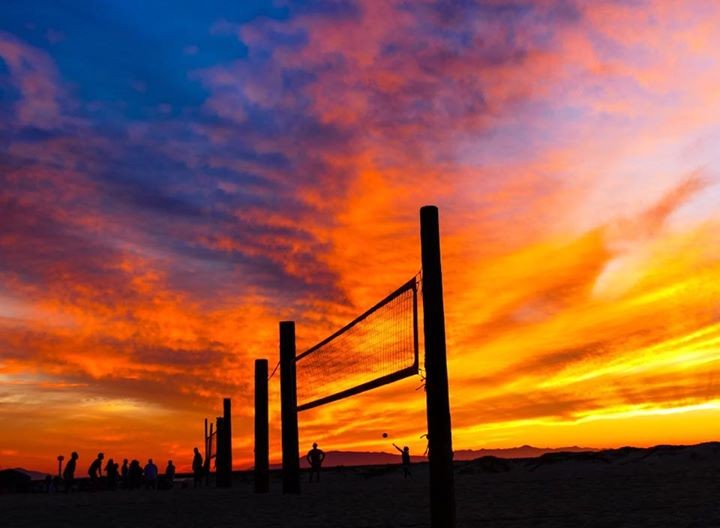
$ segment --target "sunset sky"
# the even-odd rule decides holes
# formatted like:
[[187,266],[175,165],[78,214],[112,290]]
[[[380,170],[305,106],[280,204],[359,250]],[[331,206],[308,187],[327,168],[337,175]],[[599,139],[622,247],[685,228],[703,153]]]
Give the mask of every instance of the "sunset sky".
[[[433,203],[440,208],[454,449],[523,445],[611,447],[720,440],[720,34],[720,3],[715,0],[554,0],[402,1],[398,0],[190,2],[104,0],[4,1],[0,17],[0,466],[53,471],[56,455],[79,451],[81,474],[100,449],[109,457],[173,459],[181,471],[189,468],[193,447],[202,445],[203,419],[220,415],[223,395],[233,397],[235,467],[249,467],[253,457],[253,360],[265,356],[273,368],[278,358],[278,320],[296,320],[299,352],[314,344],[411,278],[420,268],[418,209]],[[387,450],[393,440],[420,454],[425,449],[425,404],[419,376],[300,414],[300,449]],[[270,380],[271,460],[280,460],[279,375]]]

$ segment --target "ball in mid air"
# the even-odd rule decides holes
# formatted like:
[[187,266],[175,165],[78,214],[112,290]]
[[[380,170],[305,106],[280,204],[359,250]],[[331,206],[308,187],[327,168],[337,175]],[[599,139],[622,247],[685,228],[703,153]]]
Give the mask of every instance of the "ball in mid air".
[[382,437],[385,438],[389,437],[388,436],[388,434],[389,433],[386,432],[382,433]]

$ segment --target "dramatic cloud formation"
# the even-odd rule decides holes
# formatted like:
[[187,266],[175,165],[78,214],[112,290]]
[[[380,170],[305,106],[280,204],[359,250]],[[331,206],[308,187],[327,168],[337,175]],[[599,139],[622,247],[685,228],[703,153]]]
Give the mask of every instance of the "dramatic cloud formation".
[[[202,439],[202,419],[218,415],[222,396],[234,397],[236,466],[252,463],[252,360],[262,356],[277,361],[277,321],[296,320],[299,351],[327,335],[410,278],[419,269],[418,208],[428,202],[440,206],[455,447],[504,447],[523,444],[604,446],[718,439],[720,360],[720,247],[718,240],[720,121],[720,6],[710,0],[441,2],[361,1],[203,3],[202,9],[109,1],[101,3],[10,5],[0,21],[0,463],[52,470],[55,456],[78,448],[86,461],[99,448],[116,456],[173,458],[183,470]],[[300,415],[301,447],[315,440],[330,448],[383,449],[382,430],[420,452],[424,451],[424,395],[416,378]],[[272,458],[279,456],[278,377],[271,379]]]

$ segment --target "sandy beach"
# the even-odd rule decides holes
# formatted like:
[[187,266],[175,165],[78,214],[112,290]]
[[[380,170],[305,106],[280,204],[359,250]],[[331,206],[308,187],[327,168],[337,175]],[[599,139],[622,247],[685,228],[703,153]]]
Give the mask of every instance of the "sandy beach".
[[[602,527],[720,526],[720,504],[717,499],[720,474],[720,444],[706,444],[698,446],[616,450],[597,453],[555,454],[534,459],[507,460],[488,457],[455,465],[458,526],[523,527],[527,526]],[[10,528],[53,526],[62,527],[259,527],[429,527],[427,465],[413,465],[413,480],[404,480],[398,466],[338,468],[325,471],[320,484],[303,481],[301,496],[282,495],[279,472],[273,473],[270,494],[254,495],[251,473],[236,473],[232,489],[176,489],[165,491],[78,492],[69,494],[17,494],[0,496],[3,526]]]

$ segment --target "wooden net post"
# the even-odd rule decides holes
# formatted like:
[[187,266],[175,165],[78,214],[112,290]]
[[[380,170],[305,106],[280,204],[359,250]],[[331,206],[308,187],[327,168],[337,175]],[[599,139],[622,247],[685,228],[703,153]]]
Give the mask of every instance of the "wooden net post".
[[215,481],[216,487],[222,487],[224,462],[224,451],[222,441],[224,434],[224,417],[217,417],[216,420],[215,453]]
[[[204,462],[205,486],[209,485],[209,480],[210,466],[212,454],[212,440],[214,432],[214,424],[210,422],[209,427],[209,434],[206,439],[206,454]],[[207,429],[207,418],[206,421],[206,431]]]
[[282,321],[280,325],[280,354],[281,394],[282,460],[283,494],[300,494],[299,453],[295,358],[296,354],[295,335],[295,326],[293,321]]
[[423,206],[420,211],[422,268],[422,288],[424,319],[427,419],[428,427],[431,528],[454,528],[456,524],[451,426],[449,402],[443,293],[438,211],[436,206]]
[[232,487],[232,431],[231,408],[231,398],[223,398],[223,405],[222,434],[218,430],[217,444],[218,442],[218,459],[220,456],[222,452],[222,461],[218,460],[216,478],[218,487]]
[[255,359],[255,411],[254,424],[255,446],[254,489],[255,493],[267,493],[269,490],[269,435],[268,412],[268,359]]

